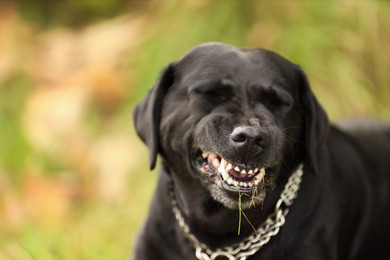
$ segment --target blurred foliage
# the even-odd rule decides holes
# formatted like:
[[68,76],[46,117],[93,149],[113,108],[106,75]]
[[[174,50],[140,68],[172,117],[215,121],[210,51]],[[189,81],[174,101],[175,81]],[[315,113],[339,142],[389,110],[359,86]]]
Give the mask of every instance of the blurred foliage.
[[80,1],[74,0],[61,0],[57,1],[49,0],[16,0],[17,5],[19,8],[21,16],[29,21],[37,22],[44,27],[52,27],[57,25],[79,27],[98,20],[101,20],[114,17],[119,14],[124,13],[130,8],[130,2],[125,0],[108,1],[92,0],[84,0]]
[[135,135],[130,118],[133,108],[153,85],[163,67],[182,56],[191,47],[206,41],[218,41],[236,45],[271,49],[301,65],[306,72],[314,90],[333,121],[346,117],[371,117],[390,119],[390,75],[387,71],[390,66],[390,3],[385,1],[242,1],[229,0],[209,1],[151,0],[147,1],[51,0],[17,0],[0,3],[0,222],[0,259],[122,259],[130,254],[136,231],[144,220],[157,175],[148,173],[147,150]]
[[[1,145],[0,154],[0,160],[3,167],[4,167],[14,174],[9,177],[13,178],[17,177],[23,170],[27,156],[31,152],[31,148],[23,132],[23,127],[18,119],[20,118],[23,112],[25,100],[26,100],[31,89],[27,87],[29,84],[23,75],[17,75],[7,79],[4,83],[7,87],[0,88],[0,101],[1,105],[0,110],[0,123],[1,127],[0,134]],[[8,138],[12,136],[12,139]]]

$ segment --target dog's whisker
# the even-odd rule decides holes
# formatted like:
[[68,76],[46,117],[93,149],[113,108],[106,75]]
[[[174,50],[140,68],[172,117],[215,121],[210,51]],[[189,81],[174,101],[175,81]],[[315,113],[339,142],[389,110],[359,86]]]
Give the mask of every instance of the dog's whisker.
[[291,127],[287,127],[280,130],[283,132],[283,133],[289,130],[296,129],[300,129],[303,127],[297,126],[289,126]]

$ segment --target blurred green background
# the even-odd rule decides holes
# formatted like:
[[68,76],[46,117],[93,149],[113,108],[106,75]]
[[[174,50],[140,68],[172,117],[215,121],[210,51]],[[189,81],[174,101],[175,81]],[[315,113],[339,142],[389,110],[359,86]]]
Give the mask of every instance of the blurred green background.
[[273,50],[301,65],[307,73],[314,90],[333,121],[348,117],[371,117],[390,120],[390,4],[386,1],[246,1],[225,0],[213,1],[106,0],[8,1],[2,0],[0,7],[0,259],[126,259],[131,253],[136,233],[146,214],[156,180],[156,173],[149,173],[146,148],[135,135],[131,119],[131,111],[152,86],[160,71],[168,62],[176,59],[193,46],[206,41],[218,41],[246,47],[260,47]]

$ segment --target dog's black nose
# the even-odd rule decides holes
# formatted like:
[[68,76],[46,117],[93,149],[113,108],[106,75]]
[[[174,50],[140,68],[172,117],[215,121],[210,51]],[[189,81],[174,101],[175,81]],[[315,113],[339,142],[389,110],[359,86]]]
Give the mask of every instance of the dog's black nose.
[[260,148],[264,148],[267,144],[268,142],[266,133],[259,128],[260,127],[248,126],[241,126],[234,128],[233,131],[230,136],[231,142],[234,146],[238,147],[242,147],[246,146],[249,147],[247,148],[252,147],[256,149]]

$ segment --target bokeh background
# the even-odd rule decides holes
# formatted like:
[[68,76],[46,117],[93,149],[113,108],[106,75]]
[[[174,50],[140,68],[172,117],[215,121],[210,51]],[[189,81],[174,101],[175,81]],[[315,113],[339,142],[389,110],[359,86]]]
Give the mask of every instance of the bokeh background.
[[7,1],[1,0],[0,8],[0,259],[126,259],[131,253],[136,233],[146,214],[157,176],[149,172],[146,147],[136,137],[131,119],[132,110],[152,86],[160,71],[168,62],[177,59],[192,46],[208,41],[218,41],[241,46],[267,48],[279,53],[302,66],[308,74],[312,87],[333,121],[348,117],[366,117],[390,120],[390,5],[388,1],[299,1],[171,0],[164,1],[156,0],[131,1],[127,0],[44,0],[40,1],[28,0]]

